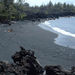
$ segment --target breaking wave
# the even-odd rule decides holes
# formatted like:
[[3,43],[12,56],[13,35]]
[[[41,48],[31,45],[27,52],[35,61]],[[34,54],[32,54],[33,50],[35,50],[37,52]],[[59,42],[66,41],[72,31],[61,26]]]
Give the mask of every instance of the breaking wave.
[[64,30],[60,28],[51,26],[49,22],[48,21],[44,21],[46,22],[40,24],[39,26],[42,28],[50,31],[49,27],[50,28],[53,29],[55,31],[67,36],[70,36],[75,38],[75,34],[72,33]]

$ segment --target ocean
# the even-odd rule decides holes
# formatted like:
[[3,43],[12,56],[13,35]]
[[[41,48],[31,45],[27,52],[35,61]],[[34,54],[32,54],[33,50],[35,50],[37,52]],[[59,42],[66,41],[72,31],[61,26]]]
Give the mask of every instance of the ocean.
[[40,27],[48,31],[51,31],[57,34],[59,35],[57,36],[59,37],[55,38],[55,43],[62,46],[71,48],[75,49],[75,17],[61,17],[61,18],[53,20],[46,21],[43,23],[39,24]]

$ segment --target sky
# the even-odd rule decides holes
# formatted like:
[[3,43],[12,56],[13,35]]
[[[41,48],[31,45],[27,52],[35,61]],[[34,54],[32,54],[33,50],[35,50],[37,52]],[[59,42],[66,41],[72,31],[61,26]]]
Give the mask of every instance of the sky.
[[63,3],[65,2],[70,4],[74,4],[75,6],[75,0],[27,0],[25,1],[27,2],[31,5],[29,6],[33,6],[38,5],[39,6],[43,4],[44,5],[48,4],[50,2],[48,1],[52,1],[54,3],[60,2]]
[[[37,6],[35,5],[39,6],[43,4],[44,5],[48,4],[50,1],[53,3],[58,3],[59,2],[64,3],[65,2],[70,4],[74,4],[75,6],[75,0],[25,0],[28,4],[29,3],[30,6]],[[17,0],[15,0],[15,1],[16,1]]]

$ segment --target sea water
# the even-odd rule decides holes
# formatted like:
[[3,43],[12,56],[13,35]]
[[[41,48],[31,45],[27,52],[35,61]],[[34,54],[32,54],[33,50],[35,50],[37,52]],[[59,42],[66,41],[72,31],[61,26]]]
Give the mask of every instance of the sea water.
[[75,17],[61,17],[61,18],[53,20],[46,21],[38,25],[40,26],[40,27],[46,30],[51,31],[57,34],[58,34],[58,36],[55,40],[55,43],[59,45],[71,48],[75,49]]

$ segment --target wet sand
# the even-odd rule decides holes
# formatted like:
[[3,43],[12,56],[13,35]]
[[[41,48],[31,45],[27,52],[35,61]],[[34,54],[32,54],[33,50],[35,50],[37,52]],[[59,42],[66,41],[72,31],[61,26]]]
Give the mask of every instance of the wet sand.
[[[67,69],[74,65],[75,65],[75,59],[74,61],[75,53],[74,55],[75,51],[74,49],[72,49],[68,48],[57,45],[54,42],[54,40],[58,35],[49,31],[46,31],[42,29],[38,26],[39,22],[33,22],[27,21],[25,22],[18,22],[10,26],[5,25],[1,25],[0,28],[0,60],[9,61],[11,62],[11,60],[10,56],[14,54],[15,52],[19,50],[19,46],[22,46],[27,49],[31,49],[35,51],[35,55],[39,58],[38,59],[43,66],[48,65],[61,65],[62,67]],[[13,29],[13,32],[8,32],[7,33],[8,29]]]

